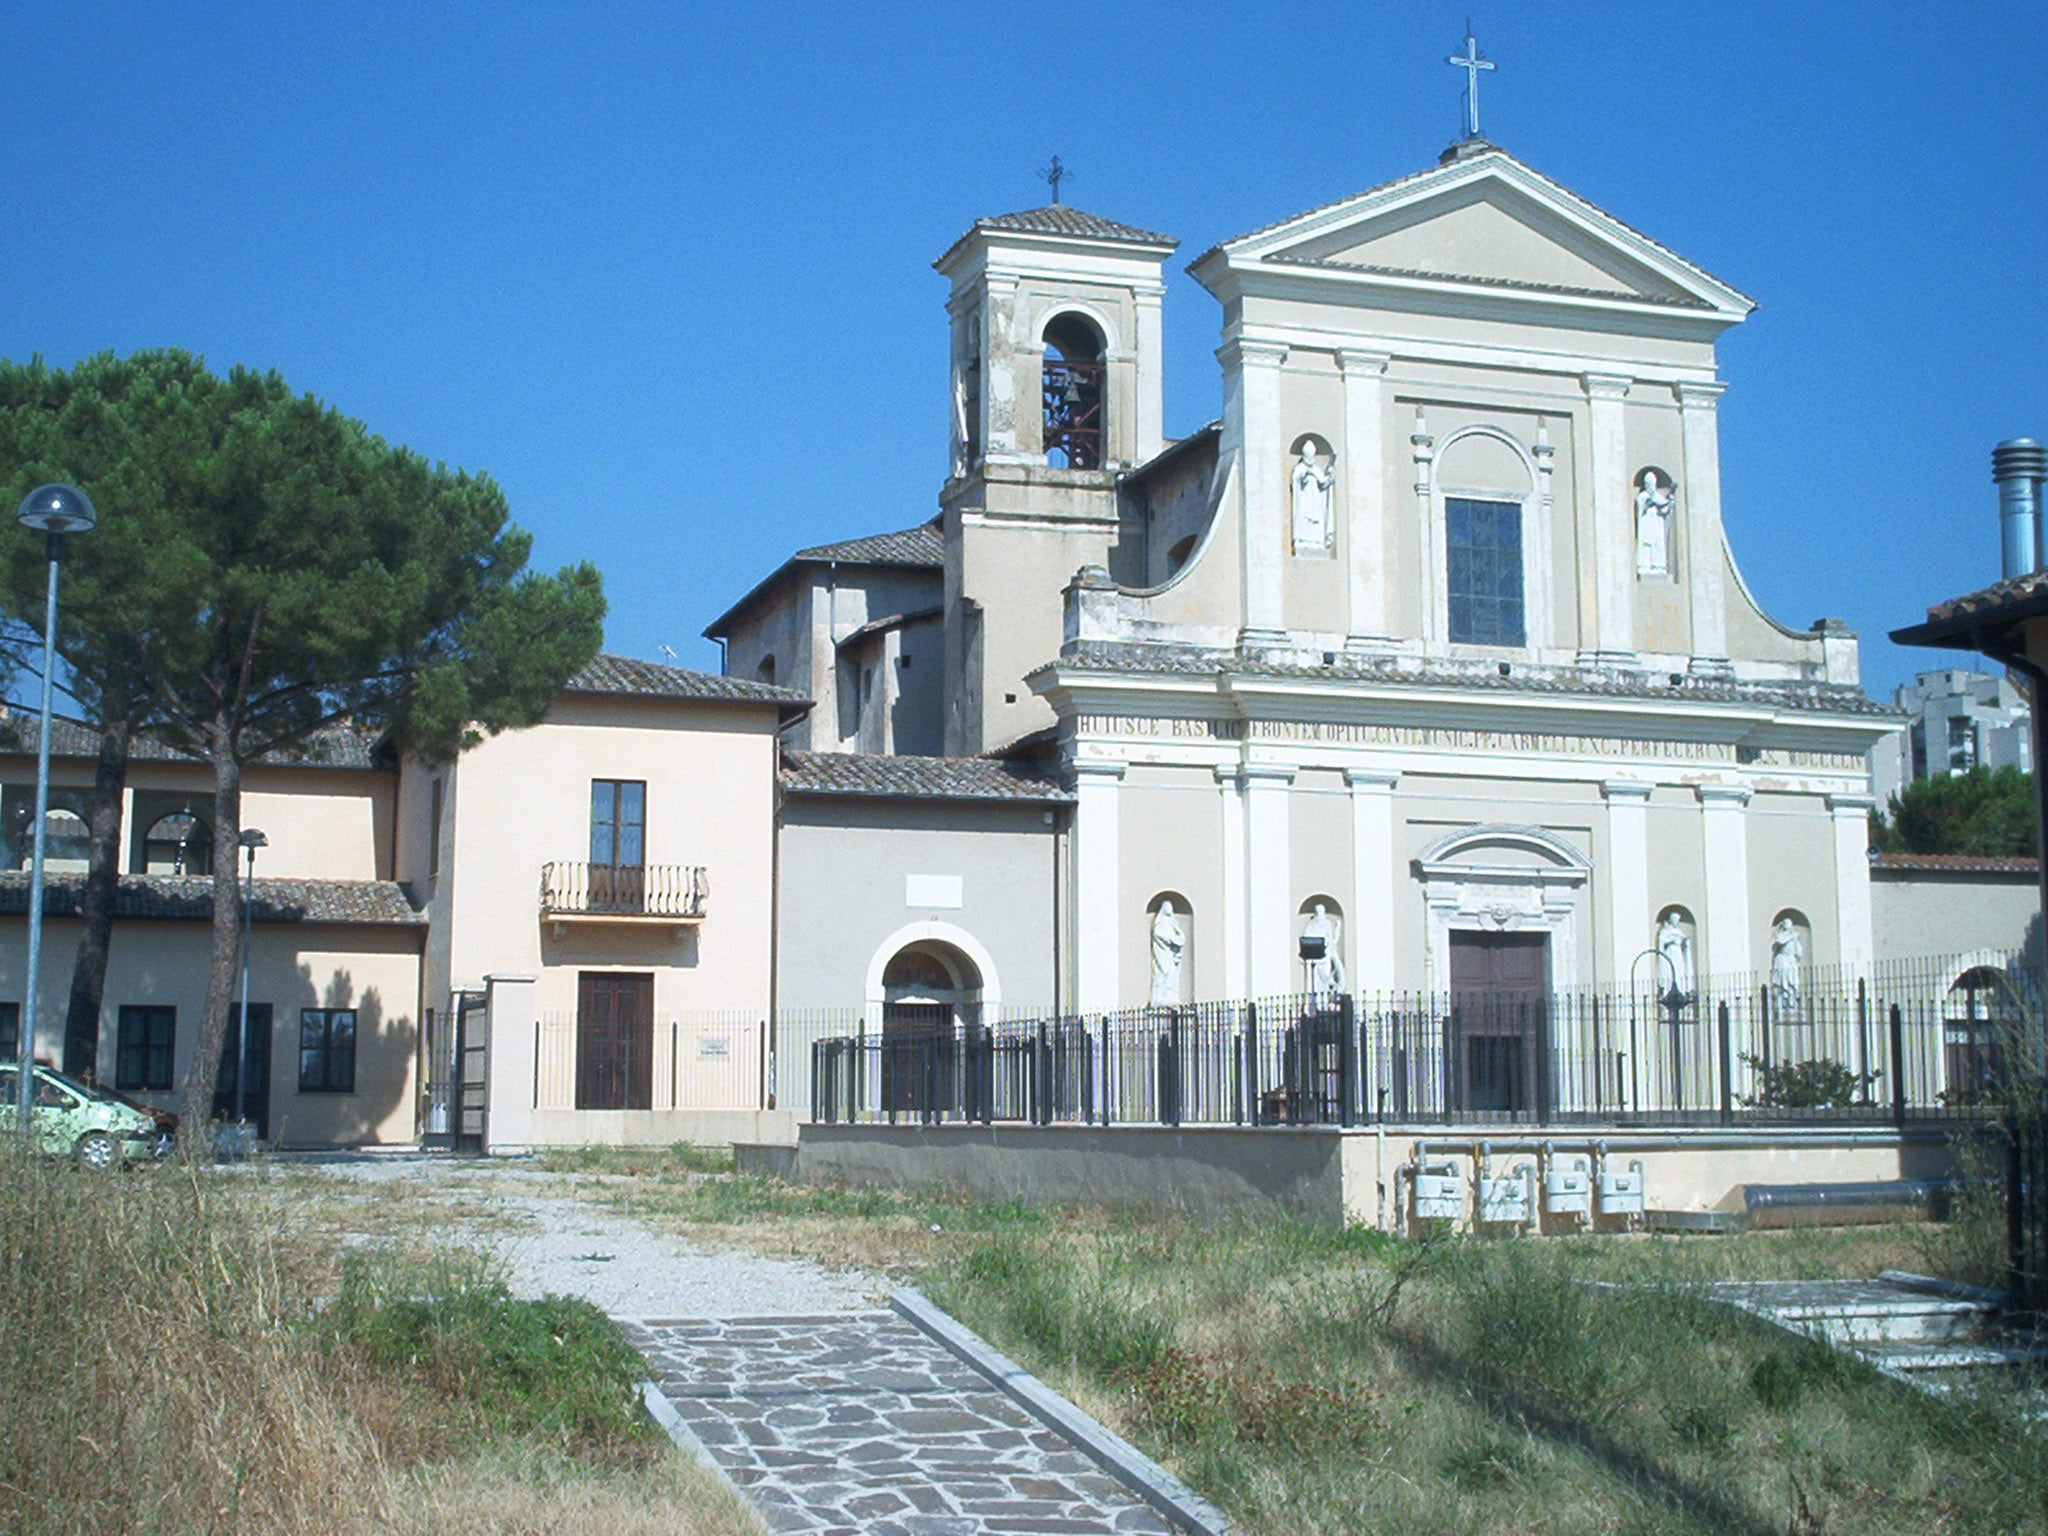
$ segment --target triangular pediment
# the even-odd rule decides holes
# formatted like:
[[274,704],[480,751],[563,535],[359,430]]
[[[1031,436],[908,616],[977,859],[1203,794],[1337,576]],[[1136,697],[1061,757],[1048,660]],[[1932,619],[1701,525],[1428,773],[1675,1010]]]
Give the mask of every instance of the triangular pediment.
[[1737,320],[1755,306],[1745,295],[1509,156],[1491,148],[1221,244],[1194,265],[1205,284],[1228,271],[1244,283],[1261,271],[1310,279],[1321,273],[1332,283],[1439,286],[1454,290],[1485,290],[1551,302],[1676,308]]

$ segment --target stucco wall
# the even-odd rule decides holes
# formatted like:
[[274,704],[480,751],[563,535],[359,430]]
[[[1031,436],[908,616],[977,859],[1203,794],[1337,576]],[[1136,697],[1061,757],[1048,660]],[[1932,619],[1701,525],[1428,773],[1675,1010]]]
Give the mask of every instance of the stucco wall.
[[[249,1001],[272,1006],[271,1138],[279,1144],[408,1143],[414,1138],[422,928],[258,923],[251,944]],[[119,1010],[124,1005],[155,1004],[176,1008],[172,1089],[139,1095],[179,1111],[180,1090],[198,1042],[210,953],[210,928],[202,923],[134,919],[117,923],[110,950],[98,1053],[100,1076],[115,1082]],[[351,1008],[357,1011],[355,1089],[349,1094],[298,1091],[300,1011],[306,1008]],[[46,923],[37,1042],[39,1057],[58,1060],[80,925],[73,919]],[[0,928],[0,997],[19,998],[25,983],[25,921],[9,919]]]
[[[869,978],[894,950],[922,933],[951,943],[949,933],[965,933],[987,957],[1004,1007],[1049,1007],[1055,999],[1054,916],[1055,809],[1048,806],[792,795],[785,802],[781,831],[778,1004],[782,1010],[863,1009],[870,1001]],[[913,875],[959,880],[959,906],[911,905]]]
[[[442,872],[451,889],[436,915],[452,932],[448,985],[475,988],[491,973],[537,974],[540,1017],[572,1017],[577,1007],[578,972],[588,969],[653,973],[655,1017],[710,1011],[759,1011],[767,1006],[771,923],[770,881],[777,711],[769,707],[572,694],[557,702],[542,725],[493,737],[462,757],[455,793],[442,811],[451,852]],[[704,866],[710,882],[706,917],[695,926],[638,919],[598,924],[545,922],[538,906],[542,866],[551,861],[585,862],[590,852],[591,782],[596,779],[637,780],[646,784],[645,862],[649,866]]]
[[1908,875],[1873,868],[1871,880],[1872,914],[1876,957],[1879,961],[1959,954],[1983,949],[2003,951],[2030,945],[2037,949],[2041,941],[2040,890],[2036,875]]

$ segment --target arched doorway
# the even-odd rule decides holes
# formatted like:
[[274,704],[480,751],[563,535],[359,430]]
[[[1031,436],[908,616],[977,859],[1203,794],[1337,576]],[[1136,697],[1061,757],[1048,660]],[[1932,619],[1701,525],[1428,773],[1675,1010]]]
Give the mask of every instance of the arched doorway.
[[962,1031],[979,1023],[982,980],[978,967],[961,949],[942,940],[926,938],[905,945],[889,957],[882,970],[880,1106],[885,1112],[940,1116],[958,1105],[958,1076]]

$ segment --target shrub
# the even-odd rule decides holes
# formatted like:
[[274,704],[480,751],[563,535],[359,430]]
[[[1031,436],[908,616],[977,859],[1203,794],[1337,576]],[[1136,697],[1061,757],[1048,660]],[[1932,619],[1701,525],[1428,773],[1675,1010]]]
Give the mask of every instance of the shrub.
[[1869,1103],[1869,1090],[1882,1077],[1876,1069],[1859,1073],[1843,1062],[1825,1058],[1802,1062],[1766,1062],[1762,1057],[1745,1053],[1741,1059],[1757,1074],[1757,1092],[1742,1099],[1747,1108],[1811,1109],[1848,1107]]

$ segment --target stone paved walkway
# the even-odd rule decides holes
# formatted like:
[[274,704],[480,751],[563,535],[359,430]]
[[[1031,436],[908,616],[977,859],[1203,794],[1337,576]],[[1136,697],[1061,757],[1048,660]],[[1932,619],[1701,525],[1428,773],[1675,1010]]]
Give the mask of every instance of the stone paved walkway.
[[801,1317],[695,1320],[655,1319],[625,1326],[661,1390],[724,1470],[748,1495],[773,1531],[851,1536],[978,1536],[982,1533],[1143,1533],[1164,1536],[1174,1528],[1066,1440],[1026,1413],[942,1345],[893,1312],[861,1312]]

